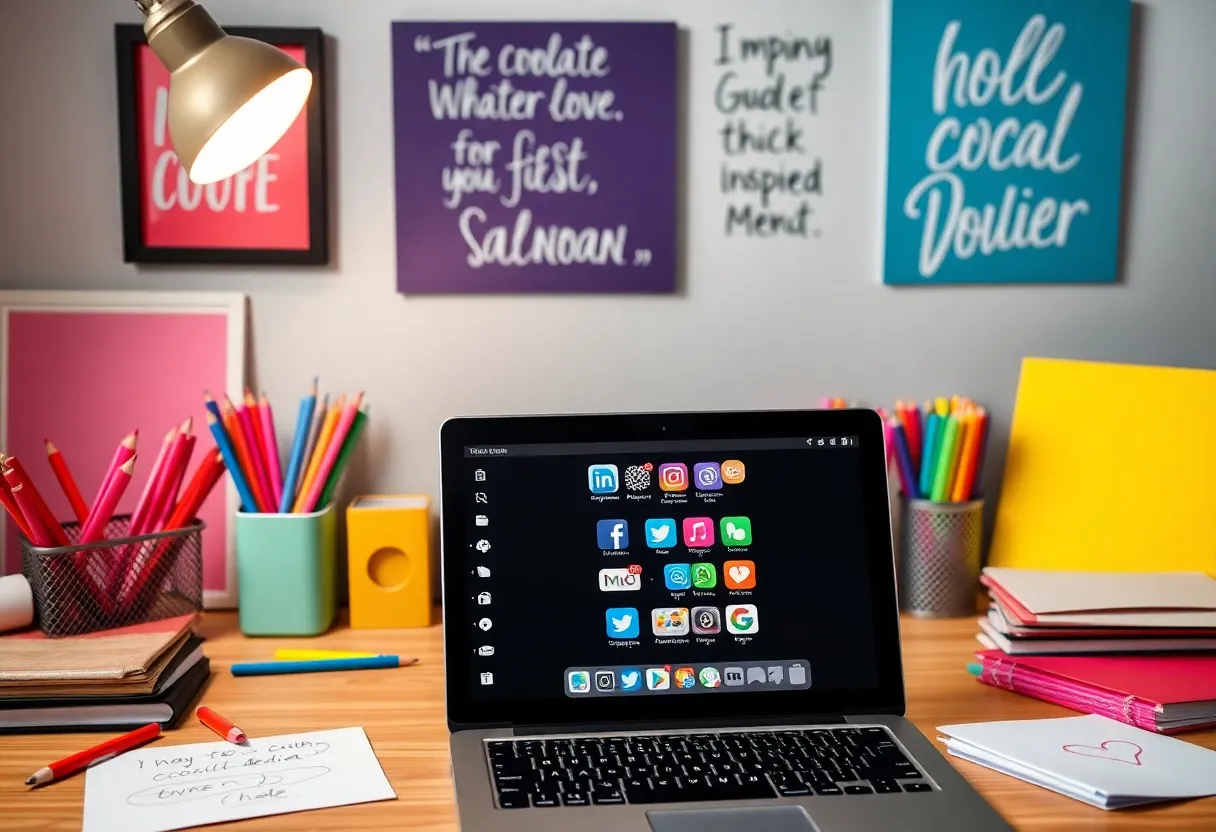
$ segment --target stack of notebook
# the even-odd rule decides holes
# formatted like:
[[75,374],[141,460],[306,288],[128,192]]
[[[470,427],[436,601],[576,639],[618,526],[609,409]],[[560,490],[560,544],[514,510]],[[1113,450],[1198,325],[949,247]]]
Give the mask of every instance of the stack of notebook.
[[202,640],[192,633],[194,614],[71,638],[50,639],[37,632],[0,637],[0,733],[71,731],[123,731],[153,722],[169,728],[187,711],[210,675],[209,663],[202,651]]

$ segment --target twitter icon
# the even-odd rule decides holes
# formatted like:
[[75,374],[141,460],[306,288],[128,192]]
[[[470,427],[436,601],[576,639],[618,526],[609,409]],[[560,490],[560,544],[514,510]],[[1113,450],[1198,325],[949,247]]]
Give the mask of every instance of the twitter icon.
[[633,639],[639,637],[639,620],[637,608],[609,608],[606,612],[606,631],[609,638],[622,639]]
[[620,684],[620,690],[627,692],[640,690],[642,685],[642,676],[639,669],[635,668],[628,668],[620,670],[618,674]]
[[666,549],[675,546],[677,542],[676,524],[674,519],[646,519],[645,524],[645,536],[648,547],[658,549]]

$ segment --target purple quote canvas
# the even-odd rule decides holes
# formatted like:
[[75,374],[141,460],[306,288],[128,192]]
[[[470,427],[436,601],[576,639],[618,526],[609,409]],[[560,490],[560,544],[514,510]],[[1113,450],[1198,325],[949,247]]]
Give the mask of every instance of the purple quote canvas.
[[407,293],[612,292],[672,292],[676,284],[677,166],[677,33],[675,23],[625,22],[397,22],[393,24],[396,209],[398,290]]

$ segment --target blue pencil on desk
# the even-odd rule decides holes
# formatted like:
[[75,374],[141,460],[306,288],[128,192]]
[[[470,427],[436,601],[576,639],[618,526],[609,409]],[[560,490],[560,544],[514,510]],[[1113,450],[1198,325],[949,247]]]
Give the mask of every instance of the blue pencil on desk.
[[371,657],[318,660],[234,663],[231,667],[232,676],[270,675],[338,671],[394,668],[411,665],[417,662],[417,658],[402,658],[391,654]]

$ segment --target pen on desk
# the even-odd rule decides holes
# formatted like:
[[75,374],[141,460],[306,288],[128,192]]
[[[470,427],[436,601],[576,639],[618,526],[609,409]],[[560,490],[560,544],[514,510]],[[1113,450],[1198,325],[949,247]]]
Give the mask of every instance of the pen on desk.
[[232,676],[253,676],[335,671],[394,668],[411,665],[417,662],[417,658],[404,658],[390,655],[386,655],[371,657],[318,660],[236,663],[231,666]]
[[143,727],[100,744],[43,767],[26,779],[25,784],[30,786],[41,785],[64,778],[90,766],[104,761],[151,741],[160,735],[160,724],[152,723]]
[[201,706],[196,709],[196,715],[202,724],[213,731],[227,741],[234,744],[241,744],[245,742],[247,737],[244,731],[227,719],[208,707]]

